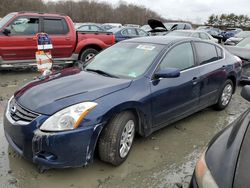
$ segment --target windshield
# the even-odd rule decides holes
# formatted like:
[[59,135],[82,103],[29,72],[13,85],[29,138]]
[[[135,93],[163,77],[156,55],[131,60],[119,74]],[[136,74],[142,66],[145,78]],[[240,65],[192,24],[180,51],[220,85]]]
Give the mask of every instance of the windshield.
[[5,16],[5,17],[0,20],[0,28],[1,30],[3,26],[11,19],[15,16],[15,13],[12,13]]
[[236,46],[242,47],[250,49],[250,38],[245,38],[245,39],[239,42]]
[[136,78],[144,74],[159,53],[164,47],[163,45],[150,44],[144,43],[127,43],[119,43],[105,50],[93,58],[90,62],[85,68],[86,71],[95,70],[101,71],[107,74],[112,75],[116,77],[127,78]]
[[191,35],[191,33],[190,32],[180,31],[174,31],[169,33],[166,35],[171,36],[186,36],[187,37]]
[[238,34],[234,35],[239,38],[243,38],[250,37],[250,31],[244,31],[240,32]]

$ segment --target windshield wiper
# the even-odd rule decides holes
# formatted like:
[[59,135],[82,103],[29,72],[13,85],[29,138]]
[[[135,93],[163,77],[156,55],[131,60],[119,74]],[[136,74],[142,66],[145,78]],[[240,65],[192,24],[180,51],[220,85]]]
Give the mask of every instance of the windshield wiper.
[[93,72],[106,76],[115,78],[119,78],[119,77],[106,72],[101,70],[95,69],[86,69],[86,71],[90,71]]

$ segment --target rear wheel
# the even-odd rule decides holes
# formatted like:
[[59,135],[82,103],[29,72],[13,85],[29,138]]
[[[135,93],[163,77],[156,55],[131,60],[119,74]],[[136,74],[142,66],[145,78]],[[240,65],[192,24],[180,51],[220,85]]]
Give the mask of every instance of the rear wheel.
[[86,49],[81,53],[80,58],[80,59],[83,63],[84,64],[94,57],[97,53],[98,55],[98,51],[95,49],[92,48],[88,48]]
[[233,88],[234,86],[232,81],[228,79],[225,83],[222,90],[217,103],[215,104],[215,108],[218,110],[222,110],[226,108],[230,102],[232,97],[233,92]]
[[112,164],[116,166],[117,166],[124,162],[126,159],[131,149],[133,142],[135,133],[135,129],[137,124],[137,119],[132,112],[128,111],[127,111],[120,113],[113,118],[107,125],[102,132],[101,136],[100,136],[98,148],[99,150],[99,155],[101,160]]

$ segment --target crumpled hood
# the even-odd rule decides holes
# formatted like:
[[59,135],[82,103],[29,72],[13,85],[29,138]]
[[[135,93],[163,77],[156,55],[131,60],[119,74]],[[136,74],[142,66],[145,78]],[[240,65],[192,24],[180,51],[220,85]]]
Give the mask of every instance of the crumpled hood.
[[41,80],[36,80],[28,84],[15,93],[15,98],[18,103],[22,106],[32,111],[42,114],[50,115],[68,106],[82,102],[87,101],[93,101],[99,98],[114,92],[125,88],[129,86],[131,82],[131,80],[113,78],[100,75],[93,73],[83,71],[70,75],[61,75],[53,76],[47,79]]

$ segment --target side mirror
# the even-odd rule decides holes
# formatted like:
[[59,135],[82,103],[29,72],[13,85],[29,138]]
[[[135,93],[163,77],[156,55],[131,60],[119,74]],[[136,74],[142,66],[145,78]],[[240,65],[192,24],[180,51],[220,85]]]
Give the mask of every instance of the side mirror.
[[168,68],[163,70],[159,70],[154,74],[156,75],[154,75],[156,79],[163,78],[175,78],[180,76],[180,70],[176,68]]
[[245,85],[241,91],[241,96],[245,99],[250,102],[250,85],[246,85],[246,87]]
[[8,36],[10,33],[11,35],[11,33],[10,29],[5,28],[2,32],[4,35]]

